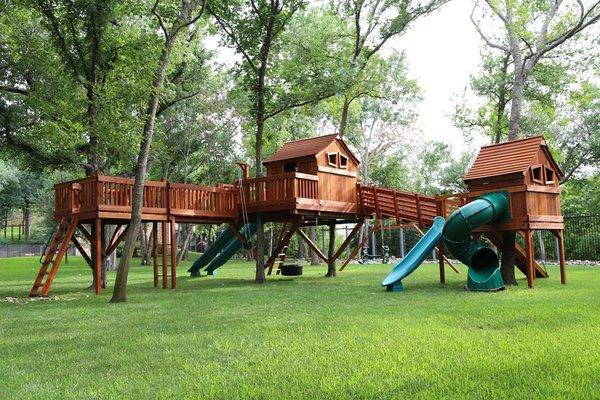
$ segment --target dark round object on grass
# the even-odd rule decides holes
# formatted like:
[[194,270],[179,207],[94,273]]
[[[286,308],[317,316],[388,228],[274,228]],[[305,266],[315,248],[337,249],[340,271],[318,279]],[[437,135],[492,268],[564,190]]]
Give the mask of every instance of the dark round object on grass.
[[303,274],[303,267],[300,265],[282,265],[280,271],[281,269],[281,275],[286,276],[299,276]]

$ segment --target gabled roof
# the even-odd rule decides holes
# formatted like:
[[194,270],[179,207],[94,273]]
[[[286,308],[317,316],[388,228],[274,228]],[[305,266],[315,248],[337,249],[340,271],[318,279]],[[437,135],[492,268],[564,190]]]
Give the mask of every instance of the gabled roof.
[[553,165],[558,176],[562,178],[563,174],[550,153],[543,136],[536,136],[482,147],[479,152],[474,163],[463,179],[465,182],[489,177],[506,175],[521,174],[525,174],[533,162],[538,151],[544,151],[547,157]]
[[263,164],[309,156],[315,156],[322,152],[337,139],[357,165],[359,161],[354,155],[347,146],[341,137],[337,134],[332,134],[330,135],[320,136],[312,138],[298,140],[285,143],[277,152],[267,159],[263,161]]

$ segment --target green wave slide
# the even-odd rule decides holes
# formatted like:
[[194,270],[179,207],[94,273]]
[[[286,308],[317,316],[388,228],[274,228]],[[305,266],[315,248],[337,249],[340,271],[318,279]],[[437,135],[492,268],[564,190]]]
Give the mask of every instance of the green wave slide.
[[401,262],[396,265],[381,284],[389,291],[403,291],[402,280],[417,269],[440,241],[441,239],[448,250],[463,263],[469,267],[467,285],[467,290],[480,291],[493,291],[505,289],[499,267],[499,261],[496,253],[482,242],[471,237],[471,233],[482,225],[501,223],[510,220],[509,207],[509,200],[506,192],[487,193],[453,212],[446,221],[441,217],[436,217],[432,226]]
[[[200,270],[208,265],[218,257],[222,260],[224,260],[219,266],[223,265],[230,258],[242,247],[242,244],[229,226],[224,231],[219,234],[215,240],[197,260],[192,265],[188,270],[192,277],[200,276]],[[247,224],[242,229],[245,237],[249,237],[255,233],[256,228],[255,224]],[[237,248],[226,259],[224,254],[227,249],[230,253],[233,248]],[[213,273],[218,266],[212,269]],[[241,225],[236,228],[240,229]]]

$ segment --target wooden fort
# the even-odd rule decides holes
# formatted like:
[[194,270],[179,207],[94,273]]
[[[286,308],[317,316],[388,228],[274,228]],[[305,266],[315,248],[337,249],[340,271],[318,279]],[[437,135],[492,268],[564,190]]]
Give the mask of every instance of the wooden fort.
[[[293,234],[298,233],[326,264],[333,265],[361,228],[366,219],[377,218],[370,231],[380,228],[381,219],[394,218],[399,226],[411,225],[417,229],[429,227],[437,215],[447,216],[452,210],[485,192],[504,190],[510,193],[512,218],[507,224],[481,229],[497,246],[501,245],[501,231],[509,229],[522,232],[526,239],[527,249],[518,248],[517,266],[529,277],[532,287],[534,275],[545,276],[545,272],[534,260],[531,236],[534,229],[550,229],[559,237],[564,276],[564,251],[562,245],[563,220],[561,215],[558,183],[562,176],[543,139],[538,137],[483,148],[465,178],[470,192],[456,195],[436,197],[360,184],[357,177],[359,161],[338,135],[329,135],[289,142],[264,162],[266,177],[250,178],[248,165],[242,164],[243,176],[239,181],[213,186],[190,185],[163,181],[146,181],[144,186],[142,220],[152,224],[152,254],[155,286],[176,288],[176,251],[171,251],[171,246],[176,243],[176,224],[228,224],[242,241],[246,240],[239,229],[246,217],[252,221],[259,212],[266,221],[283,222],[277,245],[266,265],[270,274],[277,257],[283,256]],[[113,252],[126,234],[131,214],[133,179],[95,175],[89,177],[56,185],[54,218],[58,224],[30,295],[47,295],[65,252],[72,241],[91,268],[97,294],[101,291],[101,262]],[[324,254],[300,228],[312,225],[329,225],[331,239],[328,254]],[[337,250],[333,247],[335,224],[356,223],[354,230]],[[344,263],[341,269],[355,256],[368,238],[368,233]],[[440,249],[440,281],[444,282],[445,259]],[[105,231],[109,225],[116,226],[113,236],[106,238]],[[92,245],[89,253],[81,243],[82,237]]]
[[515,231],[523,236],[525,247],[517,246],[516,265],[528,278],[529,287],[533,287],[535,277],[547,277],[547,272],[535,261],[534,252],[533,234],[535,230],[550,230],[557,238],[561,269],[561,279],[564,284],[566,280],[563,231],[564,223],[560,203],[560,184],[563,174],[550,152],[546,142],[541,135],[520,140],[482,147],[473,164],[463,179],[468,188],[468,193],[438,198],[443,203],[441,215],[446,216],[446,207],[444,203],[449,198],[459,199],[463,203],[488,192],[503,191],[508,193],[510,201],[510,219],[505,223],[498,225],[491,225],[480,228],[478,232],[485,235],[496,247],[502,248],[502,231]]

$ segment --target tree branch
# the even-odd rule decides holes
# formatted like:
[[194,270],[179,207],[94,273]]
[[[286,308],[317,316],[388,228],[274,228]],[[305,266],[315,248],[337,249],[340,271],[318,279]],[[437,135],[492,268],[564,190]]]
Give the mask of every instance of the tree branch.
[[498,44],[491,42],[483,32],[476,21],[474,17],[474,14],[478,4],[477,1],[474,6],[470,15],[470,19],[475,28],[480,36],[489,47],[495,48],[502,51],[506,53],[510,52],[509,48],[503,45]]

